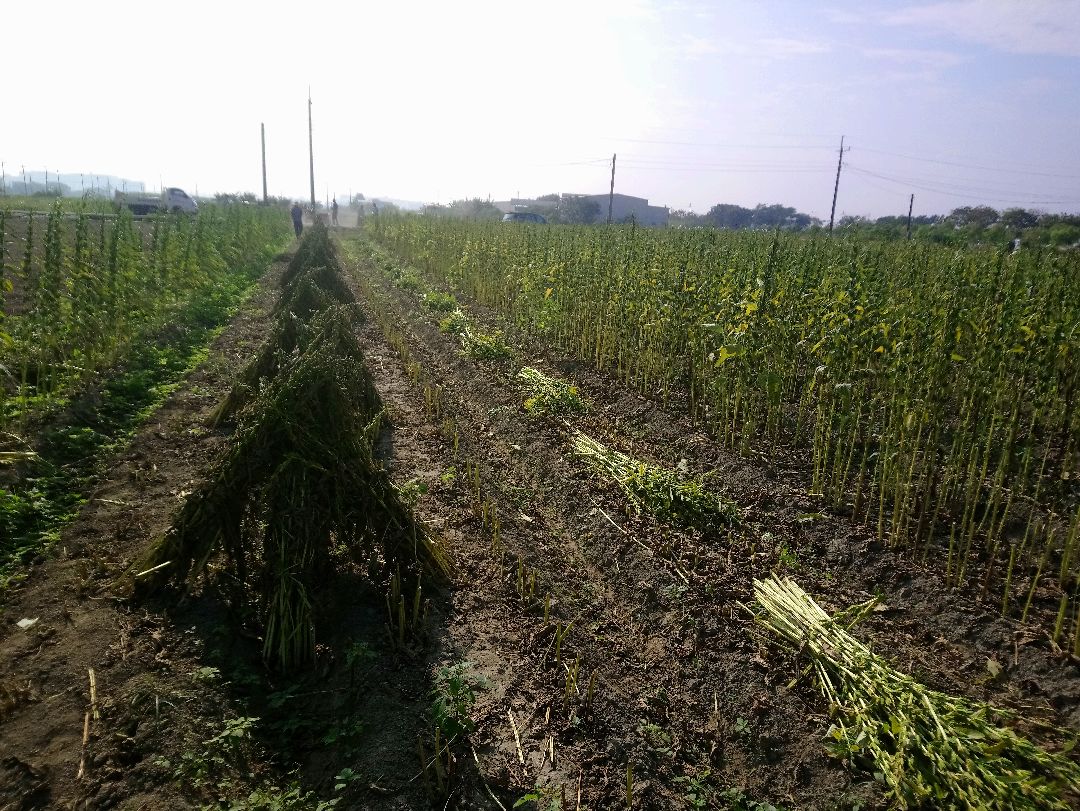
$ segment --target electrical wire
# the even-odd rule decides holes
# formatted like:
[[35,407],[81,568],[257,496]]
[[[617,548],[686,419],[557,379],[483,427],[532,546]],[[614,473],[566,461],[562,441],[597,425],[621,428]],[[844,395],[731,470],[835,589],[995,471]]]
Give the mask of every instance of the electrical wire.
[[[1035,193],[1018,193],[1015,197],[992,198],[976,189],[966,190],[962,187],[955,187],[951,191],[948,184],[930,185],[912,181],[908,179],[885,175],[860,168],[849,164],[846,168],[856,174],[872,177],[908,188],[931,192],[945,196],[999,203],[1022,203],[1026,205],[1075,205],[1080,204],[1079,200],[1029,199],[1041,196]],[[1002,192],[991,192],[995,194]]]
[[955,194],[975,197],[997,195],[999,199],[1012,200],[1020,200],[1029,199],[1040,202],[1051,202],[1045,192],[1020,191],[1015,189],[979,187],[942,181],[888,175],[868,170],[855,166],[848,166],[854,172],[860,172],[893,183],[905,186],[916,187],[945,194]]
[[1032,170],[1016,169],[1004,167],[991,167],[983,165],[943,160],[895,152],[871,147],[859,146],[857,150],[892,156],[910,160],[949,166],[1001,173],[1069,179],[1080,179],[1080,175],[1072,174],[1064,174],[1057,172],[1045,172]]
[[798,149],[817,150],[821,149],[836,150],[836,145],[779,145],[757,144],[728,144],[716,142],[697,142],[670,140],[660,140],[640,139],[606,136],[606,140],[619,142],[649,144],[673,145],[716,148],[741,149]]

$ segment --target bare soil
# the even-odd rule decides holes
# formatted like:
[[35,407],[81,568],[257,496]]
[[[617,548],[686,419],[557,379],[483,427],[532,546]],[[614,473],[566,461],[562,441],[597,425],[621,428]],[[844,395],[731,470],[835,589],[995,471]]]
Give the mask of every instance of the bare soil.
[[[625,808],[629,768],[634,808],[758,808],[753,803],[812,809],[881,807],[880,790],[870,775],[827,755],[828,708],[794,657],[761,637],[748,613],[754,577],[785,572],[832,610],[879,595],[883,606],[857,628],[861,638],[933,687],[1012,707],[1058,728],[1080,729],[1080,667],[1032,629],[1001,617],[974,592],[947,591],[936,573],[880,544],[872,530],[808,497],[806,462],[791,452],[770,461],[721,449],[673,404],[634,393],[578,361],[529,345],[491,314],[466,304],[474,322],[503,328],[516,353],[510,362],[471,361],[412,293],[396,288],[370,262],[349,263],[367,321],[361,332],[369,366],[391,417],[380,444],[385,464],[397,484],[415,495],[417,513],[453,550],[453,586],[424,596],[428,619],[401,644],[387,633],[386,586],[349,571],[327,586],[319,663],[307,680],[287,682],[259,667],[259,641],[240,631],[211,584],[184,598],[137,604],[114,592],[112,582],[167,528],[173,511],[228,441],[227,431],[209,431],[202,424],[266,334],[280,263],[216,343],[208,361],[155,413],[112,467],[50,558],[6,598],[0,623],[0,808],[188,808],[245,798],[270,786],[340,798],[339,808],[508,808],[531,791],[566,808]],[[676,528],[628,509],[620,492],[593,477],[569,452],[568,428],[559,420],[528,415],[514,377],[524,363],[575,382],[591,407],[574,425],[621,450],[670,466],[713,472],[710,482],[741,507],[743,522],[728,532]],[[444,668],[466,662],[475,676],[470,733],[454,741],[446,791],[434,774],[432,702]],[[261,718],[236,747],[209,743],[239,719]],[[1034,726],[1026,731],[1054,748],[1062,736]],[[357,728],[342,729],[341,719],[361,719]]]

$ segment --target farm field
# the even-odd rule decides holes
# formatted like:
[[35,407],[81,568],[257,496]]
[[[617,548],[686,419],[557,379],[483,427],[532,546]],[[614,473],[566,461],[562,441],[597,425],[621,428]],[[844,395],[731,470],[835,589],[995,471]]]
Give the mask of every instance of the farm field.
[[[475,228],[384,216],[365,230],[313,231],[274,266],[201,363],[118,453],[48,556],[5,591],[0,646],[0,800],[14,808],[618,808],[837,809],[911,807],[1076,808],[1079,771],[1072,748],[1080,718],[1075,382],[1076,259],[920,253],[762,237],[691,237],[610,229]],[[939,279],[926,309],[916,300],[915,278]],[[794,583],[837,620],[822,619]]]

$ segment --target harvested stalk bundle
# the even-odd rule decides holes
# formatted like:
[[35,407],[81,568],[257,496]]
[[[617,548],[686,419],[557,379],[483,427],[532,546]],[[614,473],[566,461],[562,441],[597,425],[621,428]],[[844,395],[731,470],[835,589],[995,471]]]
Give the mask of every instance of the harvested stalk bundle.
[[362,321],[362,312],[356,307],[337,305],[318,312],[308,324],[292,313],[283,313],[276,322],[268,339],[240,374],[237,382],[211,415],[207,422],[210,427],[217,427],[233,416],[254,397],[262,381],[275,375],[294,353],[306,351],[310,347],[326,347],[331,353],[346,357],[360,358],[363,353],[356,334],[356,328]]
[[736,522],[738,515],[737,506],[706,490],[702,477],[684,477],[675,471],[648,464],[607,447],[579,431],[575,431],[572,440],[573,451],[595,470],[615,480],[638,510],[642,509],[663,519],[694,526],[710,525],[718,520],[728,523]]
[[585,405],[576,386],[559,379],[550,377],[531,367],[523,367],[516,378],[531,396],[523,403],[526,410],[532,413],[549,414],[555,415],[581,412],[585,410]]
[[300,271],[284,289],[274,309],[276,316],[289,311],[304,320],[308,319],[315,313],[335,304],[352,304],[356,302],[355,296],[338,270],[325,266],[311,266]]
[[334,243],[327,228],[320,222],[316,221],[304,234],[296,253],[290,261],[280,280],[281,287],[288,287],[302,271],[308,268],[320,266],[341,273],[342,267],[338,258]]
[[[1075,808],[1080,798],[1080,766],[1060,754],[1047,752],[1012,730],[995,724],[993,718],[1016,718],[1015,713],[931,690],[910,676],[894,669],[846,631],[842,616],[831,617],[792,580],[772,578],[754,583],[756,599],[762,608],[756,621],[810,658],[820,686],[837,720],[830,732],[832,750],[840,757],[867,761],[888,788],[888,796],[899,809],[931,808],[1011,810]],[[869,610],[870,603],[855,609]]]
[[224,553],[226,570],[237,584],[237,599],[253,600],[264,631],[264,656],[284,670],[293,669],[309,660],[313,654],[317,588],[332,571],[340,549],[362,566],[373,561],[401,563],[437,580],[445,579],[450,565],[445,551],[418,523],[372,452],[379,425],[382,404],[360,357],[337,354],[328,320],[324,339],[291,358],[240,416],[236,442],[179,510],[172,527],[143,563],[135,584],[145,590],[170,582],[181,584],[200,573],[217,553]]

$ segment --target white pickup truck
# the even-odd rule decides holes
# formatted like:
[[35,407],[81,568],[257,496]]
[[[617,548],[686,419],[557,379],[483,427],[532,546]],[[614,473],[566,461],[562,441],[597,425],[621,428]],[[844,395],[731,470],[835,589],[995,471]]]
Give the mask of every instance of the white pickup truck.
[[158,194],[136,193],[125,193],[117,191],[114,198],[116,203],[126,206],[136,215],[143,215],[158,211],[193,213],[198,211],[198,203],[180,188],[170,187],[163,190]]

